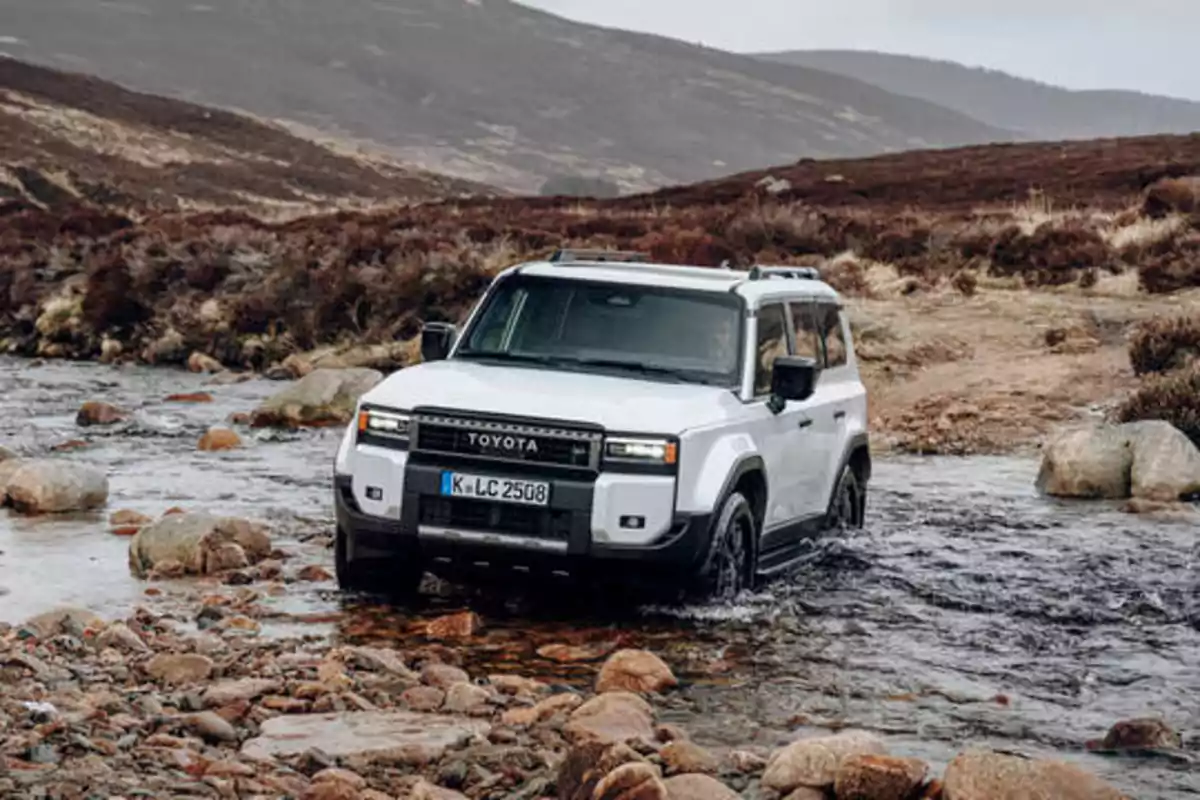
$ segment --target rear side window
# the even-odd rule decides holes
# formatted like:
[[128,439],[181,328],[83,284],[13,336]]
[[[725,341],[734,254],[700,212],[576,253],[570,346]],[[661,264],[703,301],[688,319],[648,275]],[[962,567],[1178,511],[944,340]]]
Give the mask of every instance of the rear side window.
[[786,318],[782,304],[762,306],[758,314],[757,357],[754,392],[756,397],[769,394],[772,384],[774,362],[777,358],[788,354],[788,342]]
[[832,368],[844,366],[848,363],[847,349],[842,324],[842,317],[839,309],[835,304],[823,303],[816,306],[817,315],[825,356],[825,368]]
[[819,366],[822,362],[822,354],[818,329],[815,304],[808,301],[793,301],[789,305],[795,332],[795,356],[813,359]]

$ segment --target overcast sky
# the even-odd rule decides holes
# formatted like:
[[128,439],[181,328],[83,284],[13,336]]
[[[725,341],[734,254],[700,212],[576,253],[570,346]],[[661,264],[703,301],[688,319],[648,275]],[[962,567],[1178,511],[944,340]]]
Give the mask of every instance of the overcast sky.
[[527,4],[586,22],[646,31],[740,52],[797,49],[869,49],[948,59],[976,66],[986,66],[1072,88],[1126,88],[1200,100],[1200,0],[1001,0],[717,0],[520,0]]

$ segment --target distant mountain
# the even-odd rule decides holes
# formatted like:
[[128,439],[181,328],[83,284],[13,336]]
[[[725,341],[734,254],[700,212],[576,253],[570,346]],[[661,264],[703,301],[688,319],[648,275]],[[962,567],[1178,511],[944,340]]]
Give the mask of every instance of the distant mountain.
[[505,0],[35,0],[0,0],[2,48],[20,59],[83,71],[142,90],[288,121],[323,133],[385,145],[402,160],[433,170],[527,192],[537,191],[548,178],[605,178],[627,190],[717,177],[726,173],[811,157],[850,157],[902,150],[1014,139],[1007,130],[921,100],[898,96],[853,78],[700,47],[675,40],[576,23]]
[[761,54],[762,59],[812,69],[825,70],[856,78],[897,94],[917,98],[961,112],[989,125],[1018,131],[1031,138],[1055,140],[1200,132],[1200,102],[1120,90],[1074,91],[988,69],[968,66],[953,62],[867,51],[793,51]]
[[349,207],[487,193],[489,188],[411,169],[364,155],[338,151],[243,115],[128,90],[93,77],[56,71],[0,56],[0,202],[53,207],[88,201],[127,209],[198,210],[208,208],[244,207],[260,211],[306,211],[338,205]]

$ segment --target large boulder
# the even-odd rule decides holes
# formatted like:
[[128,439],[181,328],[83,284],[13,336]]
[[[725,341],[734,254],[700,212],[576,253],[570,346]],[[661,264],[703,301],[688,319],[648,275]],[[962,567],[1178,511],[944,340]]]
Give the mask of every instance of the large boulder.
[[1112,426],[1104,425],[1072,429],[1058,434],[1047,443],[1036,484],[1039,491],[1051,496],[1098,499],[1126,499],[1131,497],[1161,501],[1175,501],[1200,493],[1200,452],[1183,433],[1166,421],[1141,421]]
[[106,474],[98,468],[88,465],[55,459],[7,460],[0,472],[0,480],[5,480],[1,493],[15,510],[24,514],[50,514],[89,510],[102,506],[107,502],[109,486]]
[[354,412],[358,399],[383,379],[383,374],[376,370],[364,368],[316,369],[292,385],[263,402],[251,415],[251,426],[256,427],[295,427],[343,424],[349,422]]
[[1054,798],[1058,800],[1130,800],[1126,796],[1094,776],[1074,766],[1061,762],[1036,760],[982,750],[972,750],[961,754],[953,760],[945,771],[943,783],[943,800],[994,800],[998,798]]
[[768,761],[762,780],[763,786],[783,795],[803,787],[824,790],[833,788],[840,768],[848,758],[864,755],[886,755],[885,745],[876,735],[863,731],[848,730],[834,734],[800,739],[773,753]]
[[140,529],[129,543],[129,566],[135,577],[147,577],[156,566],[179,564],[185,574],[206,575],[244,567],[265,559],[271,550],[270,540],[263,526],[244,520],[201,513],[170,514]]

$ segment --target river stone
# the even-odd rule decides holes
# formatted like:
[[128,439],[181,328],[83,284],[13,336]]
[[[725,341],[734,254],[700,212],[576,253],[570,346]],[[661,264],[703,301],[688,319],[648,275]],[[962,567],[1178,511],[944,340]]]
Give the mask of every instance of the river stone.
[[242,753],[248,757],[262,759],[295,756],[314,748],[335,759],[353,756],[406,759],[415,753],[434,761],[449,747],[466,738],[486,735],[491,729],[487,721],[455,716],[423,714],[407,711],[389,710],[290,715],[271,718],[262,723],[259,736],[243,743]]
[[645,761],[637,761],[623,764],[604,776],[596,786],[593,792],[593,800],[668,800],[668,793],[657,767]]
[[867,754],[858,754],[844,759],[839,767],[834,784],[834,795],[841,800],[904,800],[914,796],[925,780],[929,766],[919,759]]
[[943,781],[943,800],[995,800],[999,798],[1054,798],[1058,800],[1130,800],[1126,796],[1094,776],[1072,765],[1060,762],[1036,760],[982,750],[971,750],[957,756],[946,769]]
[[0,445],[0,462],[3,462],[18,458],[18,454]]
[[168,514],[150,525],[143,526],[129,542],[129,566],[135,576],[144,578],[159,564],[170,562],[181,564],[186,574],[206,575],[260,561],[270,552],[270,541],[263,527],[249,521],[200,513]]
[[1131,492],[1134,497],[1147,500],[1169,502],[1200,494],[1200,452],[1187,436],[1168,422],[1156,420],[1132,423],[1122,426],[1129,432],[1132,447]]
[[740,796],[731,789],[709,775],[698,774],[685,774],[669,778],[663,782],[670,800],[738,800]]
[[78,636],[82,638],[81,634],[88,629],[100,631],[106,628],[106,621],[89,610],[73,607],[60,607],[39,614],[27,620],[24,626],[37,632],[40,637],[47,639],[62,633]]
[[768,761],[762,780],[762,785],[784,795],[800,787],[828,789],[833,787],[839,769],[844,761],[852,756],[865,754],[886,755],[886,749],[882,741],[875,735],[864,731],[849,730],[830,735],[804,738],[796,741],[772,754]]
[[316,369],[294,384],[264,401],[251,415],[251,427],[296,427],[347,423],[353,415],[358,399],[383,379],[383,374],[376,370],[364,368]]
[[625,649],[612,654],[602,667],[597,678],[596,687],[597,693],[620,691],[639,693],[660,693],[667,689],[677,686],[678,682],[668,666],[657,656],[647,651],[632,649]]
[[651,742],[654,738],[652,708],[638,695],[626,692],[611,692],[594,697],[581,705],[572,713],[568,722],[563,729],[563,734],[574,744],[593,742],[608,744],[644,741]]
[[1100,426],[1065,431],[1055,436],[1046,444],[1036,486],[1039,491],[1049,496],[1100,499],[1124,499],[1130,496],[1133,453],[1127,434],[1118,427]]
[[103,506],[107,501],[109,489],[108,479],[104,472],[94,466],[55,459],[38,459],[16,462],[20,465],[8,478],[5,488],[9,503],[21,514],[49,514],[88,510]]

